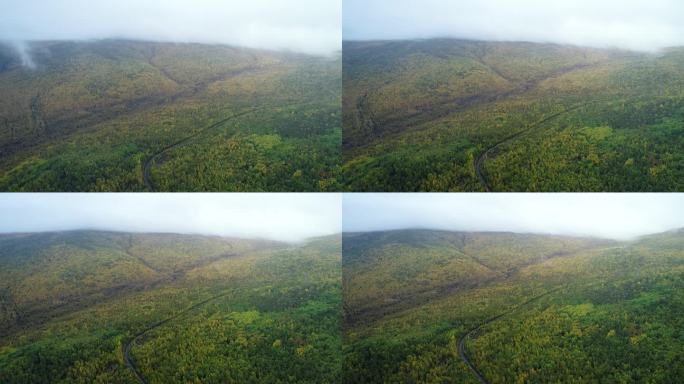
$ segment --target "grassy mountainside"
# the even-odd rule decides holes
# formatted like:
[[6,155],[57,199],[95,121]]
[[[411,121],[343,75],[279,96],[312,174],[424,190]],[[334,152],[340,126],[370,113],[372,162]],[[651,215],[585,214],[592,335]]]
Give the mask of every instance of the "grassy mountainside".
[[184,235],[115,233],[79,231],[60,233],[0,235],[0,323],[0,383],[73,383],[264,382],[330,383],[338,381],[341,365],[340,317],[341,313],[340,237],[315,239],[297,246],[273,242]]
[[684,185],[684,49],[674,47],[657,55],[546,44],[481,42],[446,39],[406,41],[344,42],[343,89],[343,173],[347,189],[364,191],[682,191]]
[[9,46],[0,48],[0,190],[22,191],[140,191],[149,190],[188,191],[324,191],[338,189],[341,130],[340,96],[341,90],[340,59],[221,46],[106,40],[89,42],[35,42],[30,44],[30,52],[36,64],[35,70],[22,66],[18,56]]
[[454,233],[434,231],[397,231],[344,235],[343,250],[344,292],[344,382],[427,383],[479,383],[476,374],[467,364],[458,348],[487,383],[598,382],[637,382],[670,383],[682,375],[684,294],[684,232],[672,232],[627,242],[553,236],[488,233]]

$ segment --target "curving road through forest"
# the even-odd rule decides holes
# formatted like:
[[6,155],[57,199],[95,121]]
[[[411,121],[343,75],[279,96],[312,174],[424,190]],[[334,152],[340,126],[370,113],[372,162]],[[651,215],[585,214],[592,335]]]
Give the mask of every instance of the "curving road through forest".
[[138,366],[132,358],[131,355],[131,350],[133,346],[139,344],[140,340],[148,333],[153,330],[183,315],[208,303],[228,295],[230,293],[224,293],[209,298],[195,304],[181,311],[170,317],[153,324],[135,335],[133,337],[128,343],[123,346],[123,357],[126,365],[131,371],[139,383],[143,384],[147,384],[149,383]]
[[164,153],[181,146],[185,144],[206,132],[215,129],[229,121],[263,109],[264,108],[253,108],[249,110],[234,114],[196,132],[163,148],[155,153],[149,158],[146,161],[143,168],[143,178],[146,189],[150,192],[154,192],[155,188],[151,178],[151,170],[152,166]]
[[468,356],[465,346],[465,340],[485,326],[515,311],[520,308],[562,289],[564,287],[559,287],[546,292],[537,296],[533,297],[522,303],[512,308],[486,320],[475,327],[469,330],[461,336],[458,342],[458,353],[460,358],[468,367],[481,384],[491,384],[478,369]]
[[149,158],[146,161],[143,168],[143,179],[146,189],[150,192],[155,192],[155,187],[151,179],[151,175],[152,167],[157,160],[166,152],[184,145],[203,134],[217,128],[230,121],[262,110],[269,109],[286,108],[296,106],[302,106],[315,103],[318,101],[306,101],[274,106],[270,106],[254,107],[248,110],[231,115],[198,131],[163,148],[155,153]]
[[553,119],[588,105],[590,103],[581,103],[583,104],[576,105],[564,110],[548,116],[534,123],[526,128],[503,139],[484,150],[478,157],[475,163],[475,172],[479,180],[486,192],[493,192],[492,188],[482,171],[482,167],[484,162],[491,152],[495,150],[502,145],[508,143]]

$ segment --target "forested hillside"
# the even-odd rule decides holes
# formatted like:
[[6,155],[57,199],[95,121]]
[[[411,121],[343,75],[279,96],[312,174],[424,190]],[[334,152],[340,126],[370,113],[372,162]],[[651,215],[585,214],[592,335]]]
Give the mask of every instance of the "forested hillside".
[[140,234],[76,231],[72,232],[4,235],[0,239],[0,383],[188,383],[329,383],[339,381],[341,365],[341,307],[340,236],[315,239],[297,246],[277,242],[168,234]]
[[673,48],[654,54],[547,44],[430,39],[402,41],[344,42],[343,139],[344,177],[347,189],[359,191],[682,191],[684,183],[684,49]]
[[534,383],[569,382],[672,383],[682,376],[684,308],[684,232],[676,231],[625,242],[556,236],[497,233],[459,233],[419,230],[345,234],[343,244],[344,298],[344,382],[395,383]]
[[341,88],[340,59],[215,45],[161,43],[114,40],[83,42],[31,42],[28,49],[36,68],[25,67],[11,46],[0,46],[0,190],[15,191],[324,191],[339,189],[341,125],[340,98]]

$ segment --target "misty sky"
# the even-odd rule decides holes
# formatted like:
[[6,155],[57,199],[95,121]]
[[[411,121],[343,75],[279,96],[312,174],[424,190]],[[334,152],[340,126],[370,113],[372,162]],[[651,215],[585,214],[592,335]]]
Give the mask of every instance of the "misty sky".
[[0,232],[37,232],[82,229],[93,229],[132,232],[160,232],[215,235],[252,238],[256,237],[286,241],[300,241],[310,237],[339,233],[341,229],[341,195],[320,193],[274,194],[253,193],[249,194],[165,194],[161,193],[147,194],[134,193],[128,194],[109,194],[105,193],[89,194],[0,194]]
[[628,49],[652,51],[665,47],[684,45],[684,1],[677,0],[422,0],[344,0],[343,20],[344,38],[352,40],[428,38],[433,37],[454,37],[472,39],[516,41],[550,42],[601,47],[616,47]]
[[216,43],[271,49],[285,49],[314,54],[329,54],[341,50],[341,0],[20,0],[0,0],[0,40],[18,40],[126,38],[162,41]]
[[343,230],[351,232],[416,228],[439,229],[459,231],[497,231],[592,236],[619,239],[628,239],[642,235],[662,232],[673,229],[684,228],[684,194],[511,194],[476,194],[453,193],[449,194],[343,194]]

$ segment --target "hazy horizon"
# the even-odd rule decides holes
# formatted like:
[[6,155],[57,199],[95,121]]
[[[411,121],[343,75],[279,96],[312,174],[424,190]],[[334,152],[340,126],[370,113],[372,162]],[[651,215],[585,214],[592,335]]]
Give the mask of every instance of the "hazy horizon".
[[601,236],[586,234],[574,234],[552,233],[540,231],[506,230],[469,230],[447,229],[436,227],[427,226],[421,227],[409,227],[393,229],[362,230],[358,231],[349,231],[343,230],[341,234],[356,234],[375,233],[392,232],[415,231],[428,231],[452,233],[472,233],[507,234],[528,235],[551,236],[557,236],[573,238],[593,238],[605,240],[626,241],[636,240],[644,237],[677,231],[684,228],[684,226],[673,228],[667,230],[624,238],[615,238],[607,236]]
[[293,193],[274,194],[248,193],[215,194],[193,193],[118,194],[114,193],[83,194],[77,193],[47,194],[23,193],[0,195],[0,211],[4,212],[0,220],[0,233],[31,233],[87,230],[134,233],[166,233],[264,239],[292,242],[298,242],[317,237],[341,233],[341,196],[337,194]]
[[331,55],[341,50],[341,0],[334,0],[322,2],[314,0],[255,0],[237,3],[218,0],[199,0],[191,2],[184,0],[150,0],[143,2],[132,0],[104,0],[95,2],[84,0],[29,0],[18,3],[1,2],[0,27],[0,39],[13,43],[21,52],[21,43],[26,41],[123,39],[165,42],[218,44],[274,50],[284,50],[319,55]]
[[508,232],[526,234],[540,234],[593,237],[621,240],[629,240],[642,236],[684,228],[684,196],[657,194],[622,194],[616,193],[588,194],[530,194],[510,193],[504,194],[440,193],[422,194],[418,193],[396,194],[343,194],[343,232],[370,232],[419,229],[472,232]]
[[684,3],[673,0],[608,0],[600,2],[585,0],[560,0],[552,2],[536,0],[522,0],[514,2],[502,0],[465,0],[457,2],[446,0],[425,0],[419,3],[408,0],[345,0],[343,6],[343,40],[348,41],[391,40],[404,40],[438,38],[454,38],[472,40],[549,43],[604,48],[615,48],[640,51],[654,52],[664,48],[684,46]]

